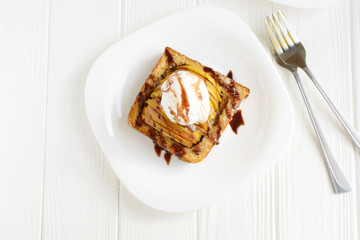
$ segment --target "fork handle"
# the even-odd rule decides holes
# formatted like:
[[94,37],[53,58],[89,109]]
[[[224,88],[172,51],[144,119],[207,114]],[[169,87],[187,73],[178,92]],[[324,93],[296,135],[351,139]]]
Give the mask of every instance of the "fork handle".
[[353,126],[351,126],[344,116],[338,109],[325,92],[319,84],[309,68],[307,66],[303,69],[305,72],[310,78],[319,91],[326,101],[336,116],[339,120],[350,136],[354,143],[360,151],[360,137],[359,135]]
[[294,71],[293,74],[295,78],[306,106],[314,128],[323,152],[329,172],[333,185],[334,189],[336,193],[342,193],[351,191],[351,188],[345,176],[337,164],[334,157],[331,152],[326,142],[322,132],[315,116],[312,109],[309,101],[305,92],[297,71]]

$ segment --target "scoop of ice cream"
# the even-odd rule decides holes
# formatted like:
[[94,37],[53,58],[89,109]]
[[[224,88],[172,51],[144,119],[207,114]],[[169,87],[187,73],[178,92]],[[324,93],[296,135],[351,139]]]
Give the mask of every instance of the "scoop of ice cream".
[[177,70],[171,74],[161,87],[162,94],[161,105],[165,113],[170,120],[181,125],[187,125],[206,122],[208,118],[210,110],[209,92],[202,78],[199,77],[195,74],[185,70]]

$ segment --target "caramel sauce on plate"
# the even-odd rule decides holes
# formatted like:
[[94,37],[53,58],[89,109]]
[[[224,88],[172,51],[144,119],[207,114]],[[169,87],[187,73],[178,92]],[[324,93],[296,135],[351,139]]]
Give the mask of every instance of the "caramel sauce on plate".
[[[241,110],[238,110],[234,115],[231,121],[230,120],[230,125],[234,133],[237,134],[237,132],[238,128],[242,125],[244,125],[244,121],[243,119]],[[233,79],[233,74],[231,70],[230,70],[227,75],[228,78]]]
[[234,115],[231,121],[230,120],[230,125],[234,133],[237,134],[237,132],[238,128],[242,125],[244,125],[244,121],[242,115],[241,110],[238,110]]

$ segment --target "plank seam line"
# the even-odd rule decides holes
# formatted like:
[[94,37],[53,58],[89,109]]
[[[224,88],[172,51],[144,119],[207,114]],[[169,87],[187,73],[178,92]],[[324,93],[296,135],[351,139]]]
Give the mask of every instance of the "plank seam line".
[[[355,56],[354,49],[355,51],[355,38],[354,33],[355,25],[354,21],[355,21],[354,11],[356,11],[356,5],[354,0],[348,1],[349,5],[349,12],[348,17],[350,28],[349,35],[350,47],[351,73],[350,71],[351,76],[352,102],[352,118],[355,129],[359,128],[357,114],[358,104],[356,100],[356,94],[357,90],[356,88],[357,84],[355,83],[356,79],[355,80],[356,75]],[[356,224],[355,231],[356,239],[359,239],[358,232],[358,225],[359,227],[358,218],[358,205],[359,193],[357,189],[354,190],[356,214],[354,216]],[[355,187],[358,178],[356,168],[357,164],[356,159],[357,150],[355,146],[353,146],[354,151],[353,152],[353,157],[355,162],[354,165],[355,167],[353,171],[354,177]]]
[[[116,222],[117,224],[116,239],[120,240],[120,223],[121,201],[120,203],[121,199],[121,184],[120,180],[116,175],[117,181],[117,201],[118,201],[117,205],[118,209],[117,216],[117,220]],[[119,16],[118,18],[120,30],[119,28],[118,31],[120,35],[119,39],[122,39],[123,37],[123,25],[122,25],[124,21],[123,19],[124,13],[123,15],[124,5],[125,4],[123,0],[119,0],[118,3],[118,9]]]
[[[274,208],[275,213],[273,214],[275,215],[274,217],[275,219],[273,227],[272,225],[272,230],[274,234],[274,239],[279,240],[280,238],[280,209],[279,205],[280,201],[280,193],[279,188],[280,190],[279,183],[279,164],[276,164],[274,167],[274,195],[273,193],[275,202],[271,204]],[[271,2],[271,12],[273,12],[275,11],[275,7],[273,2]],[[297,30],[298,28],[298,16],[297,18]]]
[[47,121],[48,91],[49,71],[50,46],[49,42],[50,38],[50,10],[51,0],[48,0],[48,4],[47,29],[47,42],[46,40],[47,46],[47,59],[46,64],[47,62],[46,71],[46,76],[45,97],[45,107],[44,132],[44,152],[43,156],[42,183],[42,187],[41,208],[41,216],[40,235],[40,239],[43,240],[44,238],[43,234],[44,224],[44,203],[45,193],[44,195],[45,189],[45,183],[46,151],[46,142],[47,136],[46,132],[47,128]]

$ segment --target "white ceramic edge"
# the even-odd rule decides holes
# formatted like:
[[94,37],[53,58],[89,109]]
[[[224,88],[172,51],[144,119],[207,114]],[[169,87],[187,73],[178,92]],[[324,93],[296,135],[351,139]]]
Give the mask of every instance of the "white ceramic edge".
[[[279,74],[270,58],[268,54],[264,54],[266,55],[266,60],[272,67],[276,76],[280,82],[280,86],[283,88],[285,96],[284,97],[288,99],[289,109],[290,109],[289,118],[291,118],[289,122],[289,127],[288,131],[291,132],[287,135],[286,144],[282,148],[278,150],[277,156],[260,170],[258,176],[264,173],[268,169],[276,163],[278,159],[288,146],[294,130],[294,115],[293,106],[287,90]],[[94,128],[93,124],[89,117],[89,107],[87,99],[87,89],[90,88],[88,79],[97,63],[104,54],[109,51],[123,40],[131,36],[138,31],[148,27],[158,22],[183,12],[195,9],[194,7],[189,9],[183,10],[170,15],[155,21],[149,24],[126,36],[115,43],[102,52],[90,68],[84,90],[85,104],[86,110],[90,125],[97,140],[103,150],[97,134]],[[218,201],[223,198],[230,193],[241,189],[243,185],[224,192],[220,194],[218,198],[210,200],[205,204],[200,204],[200,206],[195,206],[191,208],[175,210],[173,209],[167,209],[161,208],[150,203],[144,201],[128,187],[126,183],[122,181],[120,176],[114,171],[116,175],[129,192],[138,200],[144,204],[154,209],[165,212],[170,212],[175,213],[186,212],[202,208],[214,203]],[[222,11],[232,15],[239,19],[242,25],[247,28],[255,40],[254,43],[266,53],[266,51],[253,32],[243,21],[240,17],[229,11],[221,8],[215,7],[196,7],[203,9],[210,9]],[[113,164],[109,161],[108,161],[113,169]],[[104,152],[105,157],[108,159],[107,154]],[[254,177],[251,181],[252,181],[256,178]]]

